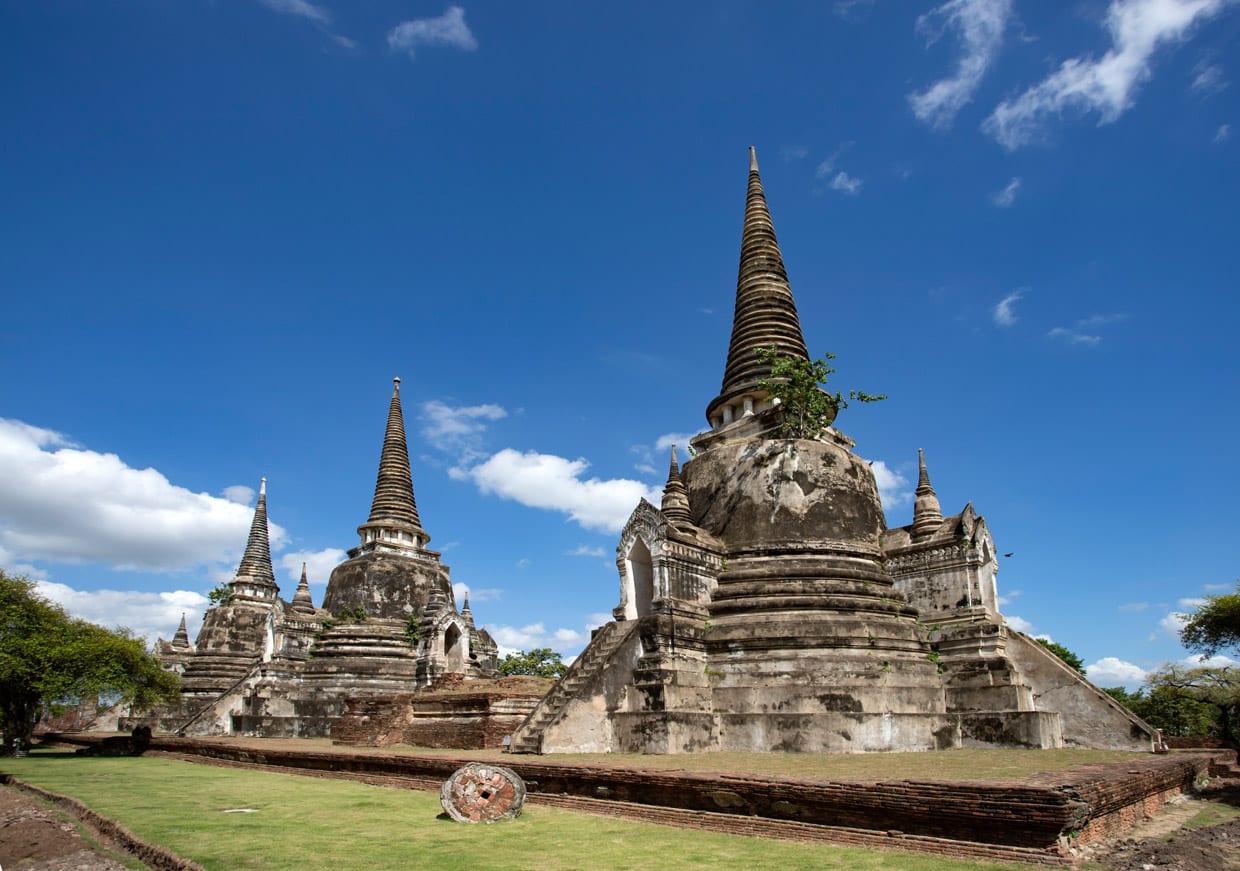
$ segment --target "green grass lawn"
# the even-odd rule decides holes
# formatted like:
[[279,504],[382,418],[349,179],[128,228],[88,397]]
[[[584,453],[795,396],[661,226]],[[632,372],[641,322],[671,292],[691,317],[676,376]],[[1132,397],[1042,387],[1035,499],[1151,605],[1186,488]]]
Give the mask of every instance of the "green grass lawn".
[[[364,869],[433,868],[437,870],[532,869],[539,871],[581,871],[585,869],[727,868],[748,871],[803,869],[889,869],[963,871],[1012,866],[965,862],[894,852],[873,851],[714,834],[638,823],[529,805],[517,820],[491,826],[455,824],[442,813],[437,794],[363,785],[351,782],[209,766],[157,758],[84,758],[67,751],[43,750],[23,759],[0,759],[0,769],[50,791],[71,796],[131,829],[139,838],[162,845],[211,869]],[[225,813],[236,809],[253,809],[254,813]]]

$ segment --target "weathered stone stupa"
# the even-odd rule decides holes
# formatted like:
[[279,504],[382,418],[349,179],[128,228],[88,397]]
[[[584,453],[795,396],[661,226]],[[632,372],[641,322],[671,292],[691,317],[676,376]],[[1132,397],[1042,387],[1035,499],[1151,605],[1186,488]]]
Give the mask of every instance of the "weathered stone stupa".
[[692,440],[695,456],[679,468],[674,449],[660,509],[642,500],[624,529],[616,552],[622,590],[614,621],[601,628],[567,674],[513,735],[516,752],[612,751],[670,753],[706,750],[867,752],[981,746],[1055,747],[1065,745],[1149,749],[1154,732],[1029,638],[1008,629],[996,607],[993,540],[973,508],[943,519],[923,464],[913,526],[888,531],[873,474],[848,437],[833,427],[816,440],[773,437],[783,411],[759,384],[771,371],[758,356],[759,347],[809,359],[752,148],[733,327],[721,390],[705,409],[710,429]]
[[343,713],[347,699],[414,692],[448,676],[461,680],[495,676],[497,647],[485,630],[476,628],[468,607],[457,612],[448,569],[426,545],[431,538],[421,526],[415,503],[397,378],[391,399],[373,502],[368,520],[357,529],[361,542],[331,574],[323,608],[314,608],[305,567],[292,602],[280,600],[271,561],[267,521],[267,494],[264,480],[243,558],[224,602],[206,612],[196,644],[190,644],[183,623],[173,642],[158,643],[165,667],[182,672],[182,703],[128,719],[123,725],[144,724],[188,734],[243,734],[273,736],[326,736]]

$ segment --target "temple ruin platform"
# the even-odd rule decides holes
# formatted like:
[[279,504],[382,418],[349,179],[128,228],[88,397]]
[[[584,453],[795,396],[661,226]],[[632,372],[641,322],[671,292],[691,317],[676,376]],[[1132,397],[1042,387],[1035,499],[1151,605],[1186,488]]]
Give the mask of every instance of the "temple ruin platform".
[[[1212,749],[1150,754],[1116,751],[1058,750],[972,750],[864,755],[712,753],[676,755],[576,754],[548,758],[479,751],[342,747],[321,739],[178,738],[156,735],[150,751],[213,764],[257,766],[297,774],[358,779],[381,785],[432,789],[468,761],[502,762],[526,780],[531,802],[672,825],[765,836],[1050,865],[1072,864],[1071,848],[1119,836],[1212,773],[1234,775],[1235,751]],[[103,741],[99,732],[47,737],[85,746]]]

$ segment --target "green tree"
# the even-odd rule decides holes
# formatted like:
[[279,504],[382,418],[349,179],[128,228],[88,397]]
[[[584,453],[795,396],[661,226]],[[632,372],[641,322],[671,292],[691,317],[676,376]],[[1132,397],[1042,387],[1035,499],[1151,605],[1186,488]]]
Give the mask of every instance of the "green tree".
[[0,570],[0,716],[3,720],[3,749],[11,751],[15,738],[28,745],[33,728],[46,704],[75,701],[94,695],[117,696],[143,706],[176,699],[179,691],[179,677],[161,668],[158,658],[148,652],[142,639],[133,637],[127,630],[110,631],[83,620],[72,618],[60,607],[35,592],[35,583],[25,578],[10,576]]
[[1145,681],[1151,703],[1149,715],[1141,714],[1147,721],[1171,734],[1213,734],[1233,742],[1240,738],[1240,668],[1207,666],[1191,667],[1178,664],[1167,664],[1149,674]]
[[1037,638],[1038,643],[1040,644],[1072,668],[1082,675],[1086,674],[1082,659],[1072,651],[1059,643],[1043,638]]
[[536,648],[529,651],[518,651],[506,655],[499,663],[498,670],[500,676],[525,675],[552,678],[560,678],[567,670],[568,666],[562,662],[561,654],[548,648]]
[[1240,649],[1240,581],[1237,581],[1237,593],[1206,597],[1204,603],[1191,614],[1180,632],[1181,641],[1188,649],[1210,657],[1224,649]]
[[768,393],[783,412],[774,434],[782,438],[817,439],[825,432],[841,409],[846,408],[850,401],[874,402],[886,399],[886,394],[870,394],[863,391],[849,391],[847,396],[838,391],[832,393],[824,389],[830,375],[836,371],[830,364],[836,356],[827,352],[822,359],[810,360],[793,355],[780,354],[774,347],[758,347],[755,351],[760,361],[770,367],[770,375],[758,382],[758,387]]
[[228,604],[231,598],[231,587],[229,583],[225,582],[221,582],[207,593],[208,600],[212,606],[218,606]]

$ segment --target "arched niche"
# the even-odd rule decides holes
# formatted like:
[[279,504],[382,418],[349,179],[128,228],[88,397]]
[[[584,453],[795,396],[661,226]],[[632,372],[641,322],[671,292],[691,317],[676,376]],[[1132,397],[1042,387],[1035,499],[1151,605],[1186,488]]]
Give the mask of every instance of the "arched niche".
[[654,570],[651,552],[643,540],[639,536],[633,543],[625,558],[626,568],[627,602],[626,615],[631,619],[643,617],[649,614],[654,596]]

